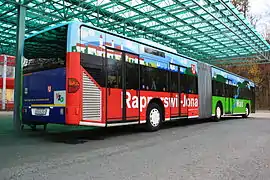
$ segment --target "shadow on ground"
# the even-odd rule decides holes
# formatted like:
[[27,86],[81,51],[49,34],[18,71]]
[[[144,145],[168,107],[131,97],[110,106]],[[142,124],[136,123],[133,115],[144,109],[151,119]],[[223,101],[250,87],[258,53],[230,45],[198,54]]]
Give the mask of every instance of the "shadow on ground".
[[[5,145],[12,145],[16,142],[17,143],[31,142],[35,141],[35,143],[49,142],[53,143],[76,144],[82,144],[91,141],[96,140],[100,141],[112,137],[123,136],[135,134],[146,133],[145,129],[141,126],[128,126],[105,128],[82,127],[76,126],[52,125],[48,125],[47,131],[44,131],[42,126],[38,127],[36,131],[32,131],[31,128],[26,126],[24,130],[19,133],[15,133],[12,126],[12,116],[0,116],[0,144]],[[159,133],[163,131],[163,130],[172,129],[180,127],[190,126],[195,124],[208,123],[212,123],[212,119],[194,120],[185,121],[181,120],[172,122],[167,122],[163,124],[162,128]],[[242,119],[237,117],[231,118],[224,118],[223,121],[227,120],[238,119]]]
[[[136,126],[131,126],[114,127],[106,128],[98,128],[90,130],[80,130],[63,132],[47,133],[42,137],[46,139],[47,141],[51,141],[60,143],[75,144],[79,144],[87,142],[93,140],[104,140],[108,138],[120,136],[124,137],[128,135],[144,133],[150,133],[152,132],[147,132],[143,126],[142,125]],[[160,133],[164,130],[172,129],[180,127],[185,127],[197,124],[208,123],[213,122],[210,120],[193,120],[191,121],[167,122],[163,124],[162,129],[154,133]],[[232,118],[227,118],[223,120],[229,120]]]

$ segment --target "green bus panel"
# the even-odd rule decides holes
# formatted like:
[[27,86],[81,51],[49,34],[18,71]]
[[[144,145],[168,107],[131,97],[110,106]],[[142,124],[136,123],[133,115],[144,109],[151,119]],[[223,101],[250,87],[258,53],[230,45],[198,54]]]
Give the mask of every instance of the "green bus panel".
[[221,102],[223,107],[223,111],[228,114],[244,114],[245,112],[245,108],[248,103],[250,107],[251,110],[252,103],[251,105],[251,100],[239,99],[229,98],[217,96],[212,96],[212,113],[214,116],[215,112],[216,106],[219,101]]
[[251,102],[250,100],[240,99],[233,99],[233,104],[235,104],[235,107],[233,109],[233,114],[239,114],[237,113],[242,114],[246,113],[245,112],[246,105],[249,104],[250,108],[251,106]]
[[225,104],[225,97],[213,96],[212,97],[212,113],[214,116],[215,112],[216,106],[219,100],[222,104],[223,107]]

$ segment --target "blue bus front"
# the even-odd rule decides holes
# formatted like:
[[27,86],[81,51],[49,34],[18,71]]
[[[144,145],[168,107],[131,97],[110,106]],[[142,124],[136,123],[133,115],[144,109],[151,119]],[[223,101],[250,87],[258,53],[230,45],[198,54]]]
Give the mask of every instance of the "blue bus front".
[[43,124],[52,123],[65,124],[66,87],[66,64],[67,30],[68,26],[65,25],[40,33],[25,40],[24,47],[23,79],[22,97],[22,118],[23,124]]

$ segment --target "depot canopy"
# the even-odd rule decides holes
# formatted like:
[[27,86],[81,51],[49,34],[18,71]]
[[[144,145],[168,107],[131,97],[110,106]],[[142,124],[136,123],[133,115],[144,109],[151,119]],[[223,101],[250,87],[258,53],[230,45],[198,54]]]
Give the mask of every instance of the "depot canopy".
[[267,53],[270,49],[269,45],[265,40],[235,8],[228,0],[83,0],[38,0],[32,1],[24,0],[7,0],[0,2],[0,53],[6,53],[14,56],[15,51],[17,19],[17,6],[20,5],[26,6],[27,10],[26,17],[26,35],[30,35],[47,27],[56,25],[56,24],[73,20],[91,23],[96,26],[131,37],[138,38],[145,38],[170,47],[176,49],[179,53],[205,62],[214,63],[242,62],[248,60],[245,58],[256,58],[256,63],[264,63],[269,61]]

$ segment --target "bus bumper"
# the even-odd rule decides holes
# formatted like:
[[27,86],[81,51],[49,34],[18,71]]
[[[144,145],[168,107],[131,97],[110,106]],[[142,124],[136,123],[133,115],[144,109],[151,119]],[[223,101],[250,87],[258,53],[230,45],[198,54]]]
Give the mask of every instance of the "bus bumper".
[[50,123],[57,124],[66,124],[65,117],[65,107],[46,107],[48,108],[40,107],[34,107],[36,108],[30,107],[23,107],[22,112],[22,123],[25,124],[46,124]]

